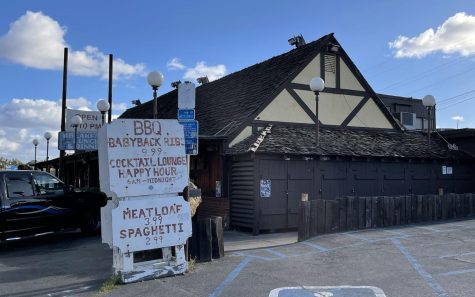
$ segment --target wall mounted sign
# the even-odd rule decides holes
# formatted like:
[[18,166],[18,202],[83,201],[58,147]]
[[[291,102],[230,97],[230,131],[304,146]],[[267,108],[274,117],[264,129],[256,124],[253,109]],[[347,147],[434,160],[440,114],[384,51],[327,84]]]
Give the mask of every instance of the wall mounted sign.
[[267,198],[271,197],[271,180],[260,180],[260,197],[263,198]]
[[58,150],[73,150],[90,151],[97,150],[97,132],[77,132],[76,139],[76,146],[75,143],[74,132],[58,132]]

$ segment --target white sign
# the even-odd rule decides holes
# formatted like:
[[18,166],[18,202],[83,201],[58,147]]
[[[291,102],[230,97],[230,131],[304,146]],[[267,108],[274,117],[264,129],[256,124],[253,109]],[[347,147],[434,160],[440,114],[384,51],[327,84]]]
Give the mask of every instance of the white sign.
[[96,111],[90,111],[76,110],[66,109],[66,124],[65,131],[72,132],[75,130],[71,123],[72,116],[79,115],[82,119],[82,124],[78,126],[77,131],[88,132],[96,132],[102,125],[102,116],[100,112]]
[[113,246],[118,247],[122,253],[160,248],[184,244],[192,234],[191,213],[189,203],[184,200],[180,195],[174,197],[160,198],[123,201],[119,202],[119,206],[112,210],[113,232],[112,236]]
[[178,86],[178,109],[194,109],[195,107],[195,86],[193,83],[189,82],[183,82],[185,83],[180,83]]
[[99,133],[98,139],[100,180],[101,190],[109,196],[123,197],[177,193],[182,191],[188,184],[187,158],[185,152],[185,143],[183,127],[177,120],[129,119],[119,119],[105,126]]

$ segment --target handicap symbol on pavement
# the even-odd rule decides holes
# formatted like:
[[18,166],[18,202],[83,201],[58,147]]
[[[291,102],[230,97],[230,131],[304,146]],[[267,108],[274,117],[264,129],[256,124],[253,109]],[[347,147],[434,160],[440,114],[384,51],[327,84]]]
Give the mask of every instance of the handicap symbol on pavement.
[[274,289],[270,292],[269,297],[387,297],[384,293],[380,288],[369,286],[301,286],[299,287],[283,287]]

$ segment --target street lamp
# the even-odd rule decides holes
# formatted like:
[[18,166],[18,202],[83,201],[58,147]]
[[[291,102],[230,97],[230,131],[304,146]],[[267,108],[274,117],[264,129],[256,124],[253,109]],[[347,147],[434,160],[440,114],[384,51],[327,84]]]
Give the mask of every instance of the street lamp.
[[49,141],[52,137],[52,134],[49,132],[45,132],[44,137],[46,139],[47,143],[46,158],[47,171],[49,174],[49,162],[48,164],[49,156]]
[[39,143],[38,139],[34,138],[36,139],[33,139],[32,143],[33,143],[35,151],[34,156],[34,167],[35,171],[37,169],[36,165],[37,161],[37,147]]
[[78,115],[76,115],[71,118],[71,123],[74,128],[74,165],[73,169],[74,173],[74,187],[76,187],[76,179],[77,181],[76,173],[76,153],[77,145],[76,147],[77,141],[77,130],[78,126],[82,124],[82,118]]
[[428,141],[429,147],[430,145],[430,141],[431,123],[431,112],[433,107],[435,107],[436,103],[434,96],[430,95],[427,95],[423,97],[422,101],[423,105],[427,108],[428,112],[428,123],[427,127]]
[[97,109],[101,112],[102,118],[102,125],[106,124],[105,123],[105,115],[108,110],[109,110],[110,106],[110,105],[106,100],[102,99],[97,102]]
[[153,92],[153,118],[156,119],[158,118],[158,112],[157,95],[157,91],[158,89],[162,84],[164,80],[164,77],[162,73],[155,71],[148,73],[148,75],[147,80],[150,86],[152,86]]
[[316,133],[316,145],[318,148],[319,144],[319,126],[320,128],[319,121],[319,93],[325,88],[325,84],[323,79],[319,77],[316,77],[312,78],[309,84],[311,90],[315,93],[316,99],[316,126],[317,124]]

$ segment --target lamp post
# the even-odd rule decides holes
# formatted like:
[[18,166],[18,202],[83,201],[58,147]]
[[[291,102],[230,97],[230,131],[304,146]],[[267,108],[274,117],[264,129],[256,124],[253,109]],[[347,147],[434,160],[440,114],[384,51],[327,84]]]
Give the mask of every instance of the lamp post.
[[39,143],[38,139],[34,138],[32,142],[34,146],[34,167],[35,171],[37,169],[36,165],[37,161],[37,147]]
[[105,123],[105,116],[106,112],[110,109],[110,104],[105,100],[102,99],[98,101],[96,107],[97,105],[97,109],[101,112],[102,118],[102,125],[106,124]]
[[319,126],[320,128],[319,121],[319,93],[324,90],[325,85],[324,81],[322,78],[318,77],[313,77],[315,78],[312,78],[309,84],[311,90],[315,93],[316,99],[316,126],[317,124],[316,133],[316,147],[320,146],[319,145]]
[[82,124],[82,118],[78,115],[76,115],[71,118],[71,123],[74,128],[74,165],[73,169],[74,173],[74,187],[76,187],[76,179],[77,181],[76,172],[76,153],[77,145],[76,147],[77,141],[77,130],[78,126]]
[[148,73],[148,75],[147,80],[150,86],[152,86],[153,92],[153,118],[156,119],[158,118],[158,112],[157,95],[157,91],[158,89],[162,84],[164,80],[164,77],[162,73],[155,71]]
[[46,139],[47,143],[46,157],[47,169],[48,174],[49,172],[49,162],[48,164],[49,156],[49,141],[52,137],[52,134],[49,132],[45,132],[44,137]]
[[428,122],[427,129],[428,139],[428,143],[429,147],[431,143],[430,137],[431,129],[431,123],[432,123],[431,119],[431,115],[433,107],[435,107],[436,103],[434,96],[430,95],[427,95],[423,97],[422,101],[423,105],[427,108],[428,112]]

